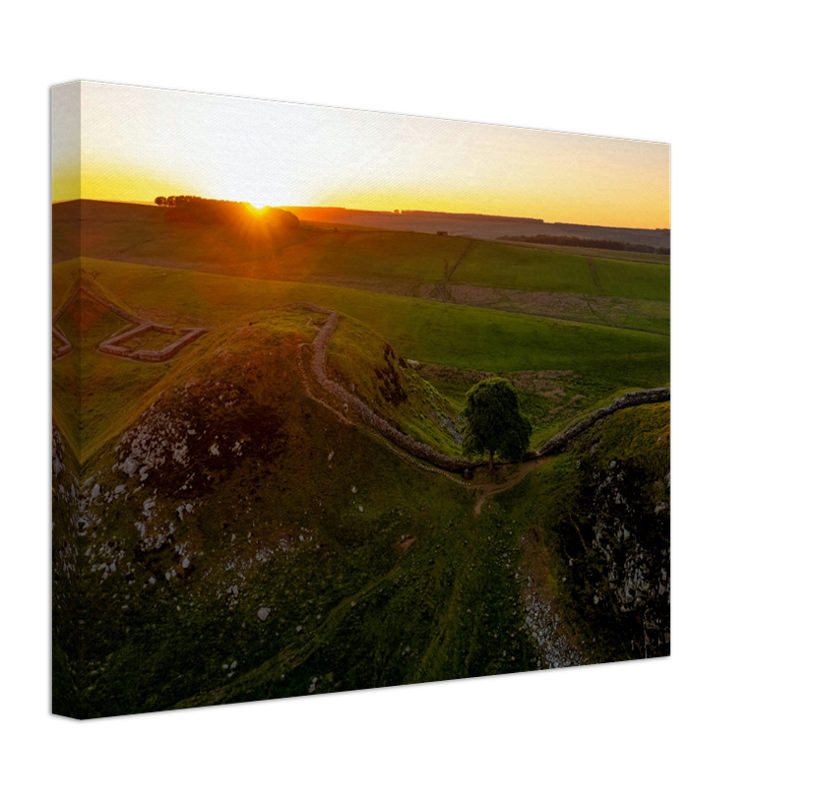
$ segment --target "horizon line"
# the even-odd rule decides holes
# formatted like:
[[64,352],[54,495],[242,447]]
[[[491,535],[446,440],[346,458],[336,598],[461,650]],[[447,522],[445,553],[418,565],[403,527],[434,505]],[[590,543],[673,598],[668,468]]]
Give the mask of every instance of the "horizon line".
[[[400,209],[398,215],[393,211],[359,208],[350,208],[343,206],[329,205],[325,206],[315,205],[289,205],[267,206],[271,208],[280,208],[333,209],[341,211],[369,213],[396,216],[412,212],[451,215],[459,215],[491,217],[502,219],[527,220],[531,222],[540,222],[547,225],[567,225],[583,227],[591,227],[624,230],[645,230],[650,231],[671,230],[671,226],[663,227],[643,227],[615,225],[605,225],[594,223],[577,223],[560,220],[552,222],[548,222],[542,218],[532,217],[520,217],[516,215],[488,214],[481,212],[457,212],[441,211],[430,209]],[[80,197],[66,200],[52,201],[51,206],[75,202],[93,202],[151,206],[159,208],[154,201],[119,200]],[[204,198],[202,199],[221,200],[223,198]]]

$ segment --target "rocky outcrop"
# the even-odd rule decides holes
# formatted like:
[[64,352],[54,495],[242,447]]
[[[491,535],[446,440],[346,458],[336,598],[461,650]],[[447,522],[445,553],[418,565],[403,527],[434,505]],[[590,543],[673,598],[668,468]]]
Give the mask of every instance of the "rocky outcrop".
[[[576,464],[574,493],[564,501],[564,511],[551,525],[551,537],[560,565],[566,604],[562,603],[573,627],[581,630],[583,641],[588,643],[590,659],[612,660],[670,655],[670,604],[671,582],[670,547],[670,474],[630,459],[616,458],[608,461],[589,453]],[[604,643],[592,646],[595,636]]]
[[615,462],[597,487],[589,516],[592,535],[591,546],[605,562],[605,580],[594,599],[595,604],[609,602],[625,616],[638,619],[641,626],[631,646],[645,657],[667,655],[670,651],[670,557],[669,530],[670,510],[667,499],[651,510],[632,484],[630,466]]

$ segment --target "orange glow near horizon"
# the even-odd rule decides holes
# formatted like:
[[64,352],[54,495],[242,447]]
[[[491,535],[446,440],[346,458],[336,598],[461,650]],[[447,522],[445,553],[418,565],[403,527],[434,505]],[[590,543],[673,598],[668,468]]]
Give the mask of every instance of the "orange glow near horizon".
[[[82,82],[81,198],[130,202],[152,202],[155,196],[185,194],[251,203],[257,210],[267,206],[336,206],[382,211],[419,210],[541,218],[547,221],[619,227],[670,228],[669,145],[489,125],[169,91],[141,89]],[[76,159],[55,157],[52,178],[53,201],[75,199],[80,182],[74,176]]]

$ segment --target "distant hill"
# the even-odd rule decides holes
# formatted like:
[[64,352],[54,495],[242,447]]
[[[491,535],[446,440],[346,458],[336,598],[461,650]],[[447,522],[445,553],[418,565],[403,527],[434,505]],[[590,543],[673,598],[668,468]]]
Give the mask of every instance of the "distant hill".
[[473,214],[462,214],[428,211],[402,211],[398,213],[334,207],[284,207],[302,220],[319,222],[428,233],[443,231],[450,235],[492,239],[507,236],[533,236],[542,234],[560,236],[573,236],[585,239],[608,240],[659,247],[670,247],[670,229],[658,229],[620,228],[555,222],[548,223],[541,219]]
[[[241,251],[239,260],[253,260],[258,254],[258,237],[247,237],[245,231],[236,230],[229,236],[179,224],[168,231],[167,209],[152,205],[82,200],[53,204],[52,209],[52,259],[54,264],[81,255],[122,260],[146,260],[158,258],[174,258],[182,261],[219,263],[234,260]],[[583,240],[613,241],[659,248],[670,248],[670,230],[604,227],[555,222],[547,223],[541,219],[414,210],[397,213],[333,207],[284,207],[303,221],[408,232],[431,233],[443,232],[449,235],[487,239],[507,237],[561,236],[578,237]],[[285,243],[294,243],[306,234],[293,234]]]

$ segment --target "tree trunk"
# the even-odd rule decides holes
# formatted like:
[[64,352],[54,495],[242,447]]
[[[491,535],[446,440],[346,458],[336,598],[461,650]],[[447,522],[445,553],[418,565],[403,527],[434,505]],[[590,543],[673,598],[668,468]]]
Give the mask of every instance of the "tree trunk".
[[494,451],[490,450],[489,453],[489,469],[491,473],[494,471],[494,466],[493,459]]

